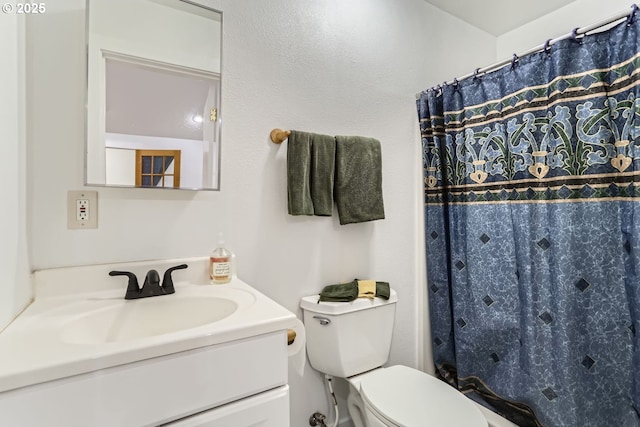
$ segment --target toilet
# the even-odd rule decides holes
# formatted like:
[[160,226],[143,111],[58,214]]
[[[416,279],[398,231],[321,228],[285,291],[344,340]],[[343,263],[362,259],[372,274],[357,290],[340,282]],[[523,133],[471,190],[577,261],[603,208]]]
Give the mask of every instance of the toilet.
[[390,351],[397,298],[395,291],[391,290],[389,300],[360,298],[350,302],[319,302],[319,294],[302,298],[301,303],[305,323],[307,353],[311,366],[316,370],[327,375],[346,379],[351,384],[347,403],[350,415],[355,427],[488,427],[487,421],[475,404],[458,391],[434,377],[415,369],[400,365],[385,367]]

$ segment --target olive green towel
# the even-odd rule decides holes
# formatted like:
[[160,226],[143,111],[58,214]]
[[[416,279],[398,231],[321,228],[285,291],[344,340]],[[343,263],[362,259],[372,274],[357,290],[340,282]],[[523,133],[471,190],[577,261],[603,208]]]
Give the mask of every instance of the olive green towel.
[[287,178],[288,200],[288,212],[292,215],[313,215],[313,204],[311,198],[310,184],[311,144],[309,134],[292,130],[288,138],[287,147]]
[[[319,295],[319,301],[334,302],[347,302],[355,300],[358,296],[358,279],[354,279],[353,281],[345,283],[325,286]],[[376,282],[376,296],[388,300],[390,297],[390,286],[388,282]]]
[[371,221],[385,218],[382,190],[382,171],[381,148],[380,142],[376,139],[356,136],[336,136],[336,172],[334,192],[341,225],[352,223]]
[[387,300],[390,298],[390,286],[388,282],[376,282],[376,295],[374,296]]
[[330,285],[325,286],[320,293],[320,301],[339,302],[345,302],[352,301],[356,299],[358,295],[358,289],[357,280],[353,280],[353,281],[346,283]]
[[333,209],[333,195],[335,160],[335,138],[331,136],[310,133],[292,130],[288,138],[287,149],[287,177],[288,199],[288,212],[292,215],[304,215],[331,216]]

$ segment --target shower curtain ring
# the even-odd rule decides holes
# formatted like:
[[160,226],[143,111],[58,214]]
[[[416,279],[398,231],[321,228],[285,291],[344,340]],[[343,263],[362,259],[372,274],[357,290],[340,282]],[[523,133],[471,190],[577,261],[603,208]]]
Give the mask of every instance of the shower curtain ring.
[[519,62],[519,58],[515,52],[513,55],[513,57],[511,63],[511,68],[514,69],[518,63]]
[[575,27],[572,32],[571,39],[575,42],[582,44],[582,40],[580,39],[578,39],[578,33],[579,27]]
[[631,26],[635,20],[635,18],[639,9],[637,5],[637,4],[634,3],[632,6],[632,11],[628,17],[627,16],[627,21],[626,23],[627,27]]
[[551,52],[551,45],[550,43],[552,39],[549,39],[545,42],[544,47],[544,51],[548,56]]
[[475,72],[474,70],[473,80],[475,81],[479,80],[479,72],[480,68],[476,68]]

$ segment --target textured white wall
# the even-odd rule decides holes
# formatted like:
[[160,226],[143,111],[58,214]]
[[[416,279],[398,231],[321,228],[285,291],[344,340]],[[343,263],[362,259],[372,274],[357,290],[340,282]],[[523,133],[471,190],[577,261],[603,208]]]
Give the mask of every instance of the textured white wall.
[[544,44],[547,39],[554,38],[570,33],[575,27],[583,27],[615,15],[618,11],[631,10],[632,2],[625,0],[575,0],[575,1],[555,11],[518,28],[502,35],[497,40],[497,56],[499,60],[511,57],[513,53],[523,52],[536,46]]
[[[218,231],[223,231],[229,246],[237,255],[239,277],[298,314],[299,298],[317,292],[325,285],[359,277],[390,281],[400,296],[391,361],[416,366],[420,364],[419,300],[423,283],[424,258],[422,236],[421,153],[414,93],[495,59],[495,38],[419,0],[333,0],[311,1],[289,0],[220,0],[223,12],[222,147],[221,192],[200,192],[99,188],[99,224],[96,230],[66,230],[66,191],[83,188],[85,58],[84,53],[84,0],[68,0],[47,5],[47,15],[29,21],[29,116],[32,121],[29,145],[30,207],[31,223],[29,243],[34,269],[85,264],[207,255],[214,245]],[[267,140],[273,127],[291,128],[331,134],[358,134],[378,138],[382,143],[386,220],[340,227],[337,218],[293,217],[286,214],[286,143],[278,147]],[[329,410],[319,374],[307,366],[304,376],[290,371],[292,425],[304,426],[312,412]]]
[[[390,281],[400,295],[391,361],[416,366],[419,362],[417,307],[421,277],[416,273],[425,263],[417,227],[423,215],[420,190],[421,158],[414,93],[470,68],[473,63],[493,58],[494,39],[420,1],[363,0],[307,2],[288,0],[273,2],[255,1],[225,2],[223,66],[223,101],[223,189],[232,184],[235,197],[231,207],[232,217],[245,219],[231,224],[243,277],[295,312],[301,296],[317,292],[323,285],[365,276]],[[268,141],[269,131],[275,127],[306,130],[330,134],[362,134],[380,139],[383,152],[383,185],[386,220],[341,227],[336,218],[295,218],[286,215],[286,145],[277,146]],[[291,371],[292,399],[292,425],[307,425],[308,418],[317,408],[328,414],[320,375],[309,368],[302,379]],[[450,54],[459,48],[459,56]]]
[[27,221],[26,188],[27,184],[26,165],[26,149],[24,99],[25,95],[24,66],[24,16],[4,12],[0,17],[0,56],[4,65],[0,68],[0,91],[2,98],[0,105],[0,143],[2,155],[2,167],[0,167],[0,198],[2,205],[2,213],[0,217],[0,238],[2,242],[0,256],[0,330],[22,310],[30,300],[31,294],[29,283],[29,268],[27,256]]

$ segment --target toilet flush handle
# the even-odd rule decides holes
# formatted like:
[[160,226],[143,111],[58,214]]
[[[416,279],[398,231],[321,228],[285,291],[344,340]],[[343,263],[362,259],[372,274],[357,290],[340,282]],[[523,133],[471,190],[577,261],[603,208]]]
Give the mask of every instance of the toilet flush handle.
[[322,326],[325,326],[331,323],[331,320],[328,318],[320,316],[313,316],[313,318],[318,320]]

